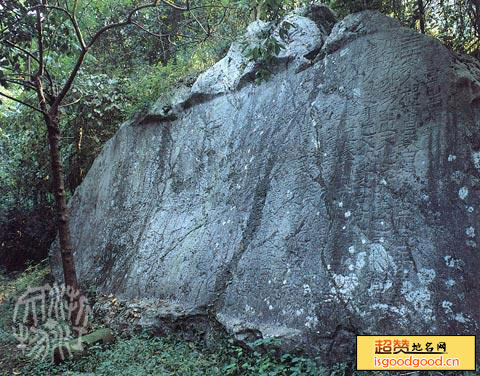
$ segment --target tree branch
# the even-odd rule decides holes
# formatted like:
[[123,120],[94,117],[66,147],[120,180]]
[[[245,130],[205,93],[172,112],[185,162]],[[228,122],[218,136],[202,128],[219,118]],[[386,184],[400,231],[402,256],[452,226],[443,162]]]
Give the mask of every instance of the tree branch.
[[84,97],[82,96],[72,102],[67,104],[61,105],[58,107],[66,107],[77,103]]
[[155,2],[142,5],[135,8],[129,12],[125,20],[123,21],[107,25],[102,28],[95,33],[88,44],[87,43],[84,50],[83,48],[76,62],[76,63],[70,74],[70,75],[59,94],[52,105],[52,109],[58,107],[61,102],[64,98],[70,89],[77,74],[81,66],[88,51],[101,35],[107,31],[111,29],[128,25],[132,23],[132,19],[135,13],[143,9],[157,6],[156,0]]
[[15,84],[34,90],[36,89],[34,85],[30,82],[25,80],[21,80],[8,78],[6,78],[3,80],[14,84]]
[[175,9],[183,11],[189,11],[190,9],[190,7],[189,0],[186,1],[186,6],[184,7],[177,5],[166,0],[161,0],[162,2],[163,3]]
[[[33,59],[40,65],[40,60],[34,55],[29,51],[7,40],[2,41],[7,45],[13,48],[17,49]],[[48,71],[44,66],[44,71],[52,89],[53,91],[53,81]]]
[[77,6],[78,0],[74,0],[72,12],[72,15],[75,17],[76,10]]
[[[142,25],[132,20],[132,24],[142,30],[148,34],[153,36],[157,38],[161,38],[165,37],[169,38],[173,35],[182,37],[186,38],[195,39],[194,37],[188,35],[177,33],[176,34],[175,30],[170,33],[162,34],[158,34],[151,31],[146,28]],[[178,27],[174,28],[178,30]]]
[[82,49],[86,49],[87,48],[84,41],[82,34],[75,15],[77,1],[75,1],[74,4],[74,8],[71,14],[68,10],[58,6],[48,5],[45,6],[46,8],[58,10],[66,14],[70,21],[74,29],[77,39],[79,42]]
[[107,25],[102,28],[96,32],[93,36],[91,40],[87,45],[87,49],[90,48],[103,33],[111,29],[124,26],[131,24],[132,24],[132,19],[134,15],[134,14],[143,9],[144,9],[157,6],[157,2],[155,0],[155,2],[142,5],[137,7],[130,11],[125,20],[123,21]]
[[32,53],[17,45],[7,40],[2,41],[9,46],[11,47],[19,50],[26,54],[26,55],[31,57],[33,59],[39,63],[40,63],[38,58],[33,55]]
[[0,92],[0,96],[2,96],[14,101],[41,113],[43,116],[47,115],[46,112],[45,112],[38,108],[23,101],[8,95],[4,93]]
[[[74,67],[71,72],[59,95],[56,97],[52,107],[54,109],[58,107],[70,89],[88,51],[102,34],[111,29],[132,24],[134,22],[132,19],[135,14],[141,10],[148,8],[156,7],[159,0],[155,0],[154,2],[138,6],[131,10],[124,21],[110,24],[103,27],[96,32],[88,43],[81,52]],[[164,0],[160,0],[165,4],[175,9],[185,11],[189,10],[189,0],[187,0],[187,7],[182,7]]]
[[39,66],[37,75],[42,76],[44,73],[44,63],[43,59],[44,59],[43,38],[43,30],[40,10],[37,6],[36,13],[37,23],[36,25],[38,41],[38,46],[39,56],[38,60]]

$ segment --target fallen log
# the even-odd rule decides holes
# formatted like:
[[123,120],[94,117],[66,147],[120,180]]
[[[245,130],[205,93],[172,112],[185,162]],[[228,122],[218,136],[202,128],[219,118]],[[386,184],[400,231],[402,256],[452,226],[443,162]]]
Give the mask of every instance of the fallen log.
[[87,335],[73,339],[66,343],[56,346],[53,350],[53,360],[55,364],[57,364],[65,360],[67,357],[78,358],[84,355],[89,347],[96,344],[110,344],[114,342],[115,338],[112,330],[108,328],[101,328]]

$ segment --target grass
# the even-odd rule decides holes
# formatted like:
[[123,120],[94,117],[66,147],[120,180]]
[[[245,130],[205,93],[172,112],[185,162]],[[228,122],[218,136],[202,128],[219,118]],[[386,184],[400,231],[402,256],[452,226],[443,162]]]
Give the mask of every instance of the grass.
[[[270,340],[258,340],[251,351],[237,345],[233,340],[223,337],[215,338],[212,345],[206,346],[204,342],[186,340],[175,337],[153,337],[146,333],[138,334],[127,337],[118,336],[116,342],[111,345],[96,345],[89,348],[84,357],[68,360],[58,365],[54,365],[48,360],[40,361],[25,357],[17,347],[18,343],[12,334],[13,312],[16,300],[29,286],[34,287],[41,286],[50,281],[50,269],[46,262],[30,267],[24,272],[14,278],[8,278],[0,273],[0,375],[29,375],[33,376],[50,375],[109,375],[124,376],[157,375],[183,375],[187,376],[204,375],[267,375],[271,376],[280,375],[353,376],[357,375],[374,376],[393,376],[392,372],[349,372],[344,364],[339,364],[329,368],[319,368],[313,360],[303,356],[291,354],[279,354],[275,349],[277,342]],[[405,376],[436,376],[442,373],[403,372]],[[473,375],[479,373],[465,373],[462,375]]]
[[17,342],[12,333],[13,321],[13,314],[15,303],[19,296],[27,290],[28,286],[40,286],[44,284],[48,275],[50,274],[50,269],[46,262],[28,267],[26,270],[15,278],[9,278],[4,274],[0,272],[0,374],[18,374],[18,370],[22,368],[26,360],[22,357],[20,352],[17,348]]
[[18,343],[12,333],[14,307],[17,300],[28,288],[41,286],[50,281],[50,267],[44,262],[30,267],[24,272],[11,279],[0,272],[0,374],[11,375],[113,375],[268,375],[318,375],[322,374],[311,359],[292,355],[276,356],[273,351],[269,353],[259,350],[267,344],[263,340],[256,344],[258,351],[247,351],[226,338],[218,338],[213,346],[208,347],[197,341],[189,341],[174,337],[152,337],[146,333],[123,337],[118,337],[116,342],[109,346],[97,345],[90,348],[85,356],[79,359],[72,359],[55,366],[48,360],[35,360],[23,355],[17,347]]

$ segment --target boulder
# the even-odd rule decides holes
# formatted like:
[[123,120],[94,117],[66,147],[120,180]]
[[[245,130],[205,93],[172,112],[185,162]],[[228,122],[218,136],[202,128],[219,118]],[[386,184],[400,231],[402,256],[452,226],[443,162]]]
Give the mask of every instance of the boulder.
[[[319,353],[324,361],[352,360],[356,334],[480,334],[480,283],[477,275],[480,268],[480,68],[477,61],[453,54],[435,39],[417,33],[374,11],[352,14],[333,27],[320,27],[299,14],[289,16],[301,29],[291,29],[291,39],[283,53],[291,57],[288,65],[279,57],[279,68],[267,82],[257,83],[245,78],[252,67],[242,59],[238,44],[234,44],[225,58],[200,76],[191,89],[194,98],[204,97],[182,108],[176,120],[150,123],[134,127],[127,121],[106,145],[70,201],[72,238],[75,246],[75,259],[80,281],[124,298],[166,302],[186,312],[203,312],[239,338],[279,337],[288,345],[301,347],[312,353]],[[51,260],[56,277],[61,279],[61,264],[57,245],[52,246]],[[307,53],[320,48],[321,52],[308,66],[298,69]],[[147,322],[152,327],[152,318],[163,316],[150,313]],[[247,33],[264,26],[257,22]]]

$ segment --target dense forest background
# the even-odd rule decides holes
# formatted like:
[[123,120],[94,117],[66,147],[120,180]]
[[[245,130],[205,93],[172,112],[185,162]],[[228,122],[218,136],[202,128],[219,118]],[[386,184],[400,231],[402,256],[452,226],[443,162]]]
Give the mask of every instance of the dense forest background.
[[[309,4],[313,1],[289,0],[192,0],[188,12],[177,8],[173,2],[159,1],[158,6],[142,10],[135,15],[134,22],[121,28],[114,28],[103,34],[92,47],[60,109],[61,159],[65,169],[65,188],[69,197],[81,182],[103,145],[115,132],[121,123],[147,108],[160,96],[165,95],[181,80],[190,80],[224,56],[231,42],[243,32],[248,23],[257,18],[275,21],[294,8]],[[27,9],[41,2],[30,0],[0,1],[0,118],[0,265],[9,271],[22,269],[29,263],[44,259],[56,232],[52,183],[46,128],[42,115],[24,104],[35,104],[36,92],[25,84],[26,77],[18,74],[35,70],[35,57],[12,49],[12,44],[34,48],[36,41],[32,33],[34,14]],[[401,21],[405,26],[440,39],[446,46],[454,51],[480,58],[480,0],[325,0],[325,4],[335,11],[339,20],[347,14],[367,9],[376,9]],[[46,85],[55,85],[66,80],[81,50],[75,28],[66,13],[51,8],[45,15],[45,59],[50,78]],[[86,35],[108,24],[118,22],[134,7],[142,3],[136,0],[98,0],[88,1],[50,0],[49,5],[67,9],[76,8],[78,25]],[[18,98],[23,104],[8,98]]]

